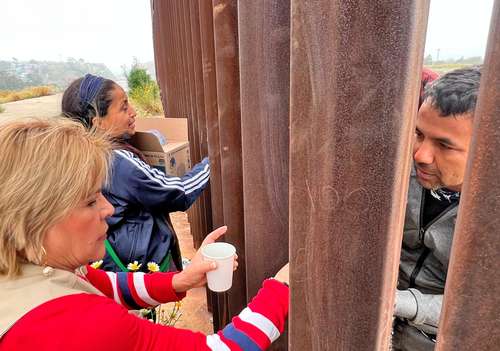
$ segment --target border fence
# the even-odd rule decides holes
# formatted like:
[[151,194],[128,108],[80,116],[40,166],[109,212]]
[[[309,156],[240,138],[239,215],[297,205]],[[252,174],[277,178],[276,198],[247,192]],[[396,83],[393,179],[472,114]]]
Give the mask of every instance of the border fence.
[[[429,0],[308,0],[151,0],[156,66],[165,113],[170,117],[188,117],[192,163],[208,155],[211,161],[211,187],[188,213],[196,246],[211,229],[224,224],[229,227],[225,239],[237,247],[240,265],[230,292],[208,297],[216,328],[224,325],[230,316],[237,314],[258,289],[262,280],[274,274],[286,261],[291,261],[291,308],[287,335],[272,346],[272,350],[388,350],[411,158],[411,141],[414,130],[429,5]],[[494,350],[500,348],[500,181],[500,1],[495,0],[471,148],[452,251],[437,350]]]

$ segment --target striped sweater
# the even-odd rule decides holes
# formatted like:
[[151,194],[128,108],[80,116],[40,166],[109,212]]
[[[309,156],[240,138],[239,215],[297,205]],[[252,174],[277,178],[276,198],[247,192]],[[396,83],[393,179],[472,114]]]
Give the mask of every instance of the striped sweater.
[[117,303],[128,309],[138,309],[154,307],[160,304],[179,300],[185,297],[185,293],[176,293],[172,287],[172,279],[175,274],[174,272],[162,273],[146,274],[142,272],[131,273],[119,272],[107,272],[87,266],[87,274],[83,277],[106,296],[113,299]]
[[31,350],[114,351],[204,350],[213,351],[228,351],[232,350],[255,351],[266,349],[283,331],[288,309],[288,287],[272,279],[266,280],[256,296],[245,309],[222,330],[215,334],[206,336],[200,333],[154,324],[129,313],[127,308],[145,307],[176,300],[182,297],[172,289],[172,278],[175,273],[156,273],[152,274],[134,273],[111,273],[89,268],[85,279],[106,295],[78,294],[60,297],[47,302],[33,309],[18,321],[0,341],[0,351],[10,350],[25,351]]

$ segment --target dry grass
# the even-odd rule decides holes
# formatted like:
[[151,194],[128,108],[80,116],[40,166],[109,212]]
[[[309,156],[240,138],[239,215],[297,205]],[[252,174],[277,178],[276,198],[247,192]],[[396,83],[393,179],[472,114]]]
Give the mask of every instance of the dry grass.
[[8,90],[0,90],[0,103],[4,103],[22,100],[38,97],[50,95],[56,92],[54,87],[48,86],[39,86],[37,87],[31,87],[16,91]]

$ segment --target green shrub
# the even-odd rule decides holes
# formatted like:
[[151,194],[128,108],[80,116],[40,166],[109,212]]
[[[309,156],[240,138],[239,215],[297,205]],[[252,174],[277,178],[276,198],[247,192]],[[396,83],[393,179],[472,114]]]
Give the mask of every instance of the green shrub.
[[158,85],[151,77],[146,70],[140,67],[136,61],[130,71],[126,74],[129,91],[129,96],[132,103],[136,109],[139,116],[144,115],[154,115],[163,114],[163,110],[160,95],[160,91]]
[[134,64],[131,69],[127,76],[127,81],[130,93],[135,90],[139,89],[148,85],[152,83],[153,81],[150,76],[145,69],[141,68],[136,64]]
[[5,110],[5,109],[1,104],[0,106],[0,113],[4,112]]
[[161,101],[158,87],[156,83],[152,81],[145,85],[136,88],[130,91],[129,96],[132,103],[136,109],[139,115],[154,115],[163,114],[163,109]]

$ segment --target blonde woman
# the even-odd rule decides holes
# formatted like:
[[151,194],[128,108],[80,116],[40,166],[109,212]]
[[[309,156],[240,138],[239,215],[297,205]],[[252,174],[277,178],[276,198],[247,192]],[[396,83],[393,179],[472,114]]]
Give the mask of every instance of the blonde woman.
[[[106,272],[86,266],[88,262],[101,259],[104,255],[107,226],[106,219],[113,214],[113,208],[100,192],[107,179],[111,149],[110,143],[104,138],[88,132],[80,124],[66,120],[34,120],[12,121],[0,124],[0,270],[0,350],[73,350],[141,351],[150,350],[263,350],[282,333],[288,310],[288,266],[284,267],[275,278],[266,280],[258,294],[244,311],[219,333],[207,336],[197,333],[154,324],[127,312],[127,308],[145,307],[180,299],[187,289],[205,284],[205,273],[215,268],[215,263],[202,261],[198,252],[190,266],[181,272],[143,274],[145,273]],[[214,241],[224,233],[226,228],[222,227],[208,235],[203,245]]]

